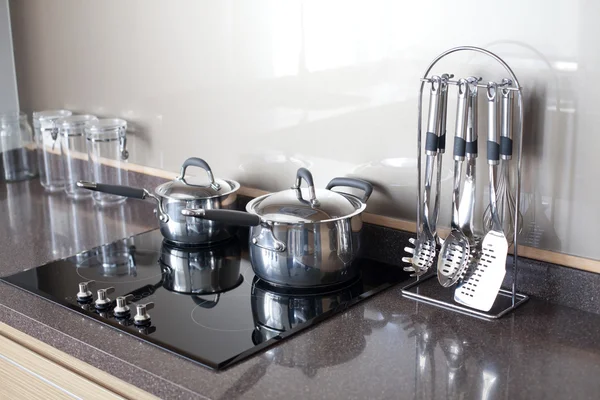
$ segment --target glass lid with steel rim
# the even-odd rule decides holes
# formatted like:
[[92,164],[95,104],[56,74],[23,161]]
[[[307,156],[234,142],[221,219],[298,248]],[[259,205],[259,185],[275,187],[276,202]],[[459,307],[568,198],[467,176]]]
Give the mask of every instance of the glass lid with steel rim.
[[[176,200],[193,200],[206,199],[226,195],[234,192],[238,190],[240,186],[238,182],[231,180],[215,179],[210,166],[203,160],[199,158],[193,157],[187,159],[182,165],[180,174],[175,180],[161,184],[156,188],[155,193],[159,196]],[[186,171],[188,166],[194,166],[204,169],[207,173],[208,179],[201,177],[186,177]]]
[[[366,182],[349,178],[337,178],[331,181],[327,189],[315,189],[312,176],[306,168],[300,168],[297,173],[296,184],[291,189],[263,196],[252,201],[247,205],[247,211],[254,213],[268,221],[286,223],[307,223],[328,221],[347,217],[362,212],[366,206],[365,202],[373,188]],[[344,182],[344,186],[358,187],[365,190],[365,201],[349,194],[343,194],[330,190],[333,186],[342,186],[337,184],[331,184],[337,181]],[[300,188],[302,178],[307,182],[309,188]]]
[[91,120],[85,123],[85,127],[86,139],[92,141],[108,141],[119,140],[126,135],[127,125],[127,121],[117,118],[106,118],[102,119]]
[[55,123],[56,127],[58,128],[61,135],[66,136],[82,136],[84,133],[84,128],[86,124],[95,122],[99,121],[97,117],[93,115],[86,114],[84,115],[73,115],[57,119]]
[[53,110],[37,111],[33,112],[33,120],[35,127],[39,127],[41,121],[53,121],[63,117],[67,117],[72,115],[72,111],[60,109],[58,110]]

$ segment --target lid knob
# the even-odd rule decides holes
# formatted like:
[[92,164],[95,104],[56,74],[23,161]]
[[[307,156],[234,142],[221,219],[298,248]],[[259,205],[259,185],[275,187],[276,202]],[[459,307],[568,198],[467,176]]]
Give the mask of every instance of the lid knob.
[[187,167],[192,166],[198,167],[204,169],[207,173],[209,180],[210,185],[213,190],[218,191],[222,188],[215,180],[214,176],[210,167],[207,162],[200,158],[192,157],[185,160],[181,167],[180,176],[177,178],[185,183],[185,175]]
[[308,169],[302,167],[297,170],[295,185],[291,187],[296,191],[296,195],[299,200],[303,200],[302,193],[300,187],[303,178],[305,180],[308,186],[309,194],[309,202],[312,208],[321,206],[317,198],[314,186],[314,181],[312,175]]

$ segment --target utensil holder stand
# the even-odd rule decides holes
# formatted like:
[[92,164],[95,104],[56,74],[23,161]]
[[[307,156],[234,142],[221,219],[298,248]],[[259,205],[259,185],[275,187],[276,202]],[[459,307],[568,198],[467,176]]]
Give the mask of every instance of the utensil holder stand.
[[[472,316],[480,319],[491,320],[497,319],[510,312],[526,302],[529,298],[526,294],[517,293],[518,262],[518,220],[521,191],[521,168],[523,133],[523,102],[522,89],[512,69],[497,55],[482,48],[470,46],[462,46],[449,49],[439,55],[432,61],[420,80],[421,82],[418,100],[417,156],[418,172],[417,231],[420,226],[421,211],[422,181],[421,161],[422,155],[422,114],[423,92],[425,83],[431,81],[428,76],[433,67],[441,60],[451,54],[458,52],[473,52],[486,55],[499,63],[506,71],[512,80],[503,80],[502,85],[507,89],[517,92],[518,116],[518,136],[515,141],[517,157],[517,180],[516,187],[514,225],[512,273],[512,284],[510,290],[501,289],[491,310],[487,312],[481,311],[461,304],[454,301],[454,287],[444,288],[437,282],[436,273],[435,262],[431,272],[421,276],[417,276],[416,280],[402,289],[403,296],[409,298],[436,306],[455,312]],[[486,85],[477,85],[484,88]],[[456,83],[454,80],[448,83]]]

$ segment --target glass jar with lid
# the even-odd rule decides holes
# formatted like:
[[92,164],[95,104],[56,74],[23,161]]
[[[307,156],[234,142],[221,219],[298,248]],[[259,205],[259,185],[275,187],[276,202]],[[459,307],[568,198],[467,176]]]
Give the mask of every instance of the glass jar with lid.
[[36,143],[38,147],[38,159],[41,185],[48,191],[53,192],[63,190],[65,186],[64,163],[60,148],[60,142],[58,139],[58,131],[55,126],[55,121],[60,118],[71,116],[73,112],[66,110],[47,110],[33,113],[33,122],[35,133]]
[[25,113],[15,112],[0,114],[0,156],[2,159],[2,175],[5,181],[19,181],[34,178],[38,173],[36,154],[36,145],[34,141],[32,130]]
[[58,130],[60,141],[61,153],[64,161],[65,183],[65,191],[68,196],[75,199],[88,198],[92,195],[91,191],[84,189],[78,188],[76,184],[78,180],[90,180],[89,174],[90,170],[88,160],[87,146],[84,131],[85,123],[98,121],[98,118],[92,115],[73,115],[56,120],[55,125]]
[[[125,165],[129,156],[126,137],[127,121],[120,119],[98,119],[100,120],[87,122],[84,129],[86,137],[87,147],[89,158],[90,173],[92,180],[98,183],[121,185],[128,185],[128,172]],[[118,203],[125,201],[125,197],[98,192],[93,192],[93,197],[96,202],[103,205]]]

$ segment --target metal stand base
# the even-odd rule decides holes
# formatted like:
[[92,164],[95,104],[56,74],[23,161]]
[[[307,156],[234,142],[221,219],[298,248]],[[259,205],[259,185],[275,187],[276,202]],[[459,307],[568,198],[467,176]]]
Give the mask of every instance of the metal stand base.
[[442,287],[437,281],[435,274],[430,274],[406,286],[402,290],[403,296],[412,299],[437,306],[445,309],[486,320],[495,320],[515,309],[527,301],[529,296],[515,292],[515,300],[513,305],[512,291],[501,289],[495,302],[492,308],[489,312],[483,312],[455,302],[453,297],[455,290]]

